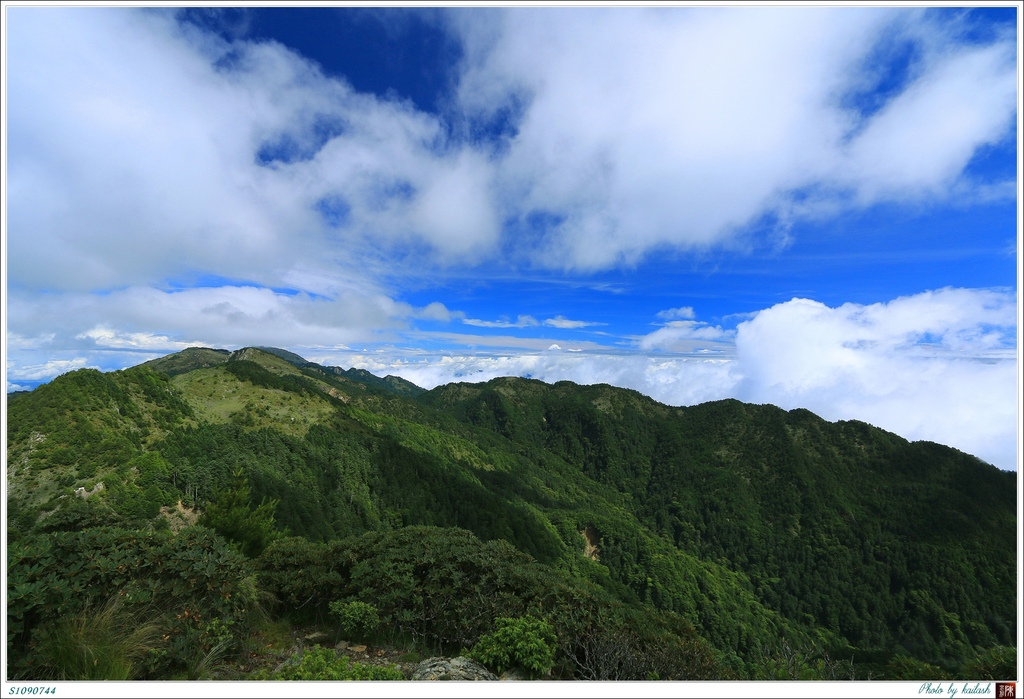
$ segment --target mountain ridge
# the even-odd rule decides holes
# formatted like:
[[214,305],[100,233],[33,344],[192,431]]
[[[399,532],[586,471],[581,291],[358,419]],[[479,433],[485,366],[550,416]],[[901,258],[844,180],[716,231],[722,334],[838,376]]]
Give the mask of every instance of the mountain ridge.
[[909,441],[860,421],[828,422],[810,412],[724,400],[686,407],[670,407],[629,389],[510,377],[417,390],[356,370],[325,367],[285,351],[253,347],[230,352],[195,347],[119,372],[75,371],[9,402],[8,489],[15,535],[49,528],[73,515],[66,498],[79,488],[102,493],[89,497],[91,515],[153,524],[160,507],[180,501],[201,510],[211,505],[239,468],[248,477],[254,502],[277,501],[277,523],[315,542],[421,525],[465,528],[484,541],[504,539],[539,562],[590,580],[626,603],[681,614],[724,655],[746,663],[766,642],[784,637],[865,653],[906,653],[923,661],[948,664],[975,648],[1015,642],[1015,475],[942,445]]

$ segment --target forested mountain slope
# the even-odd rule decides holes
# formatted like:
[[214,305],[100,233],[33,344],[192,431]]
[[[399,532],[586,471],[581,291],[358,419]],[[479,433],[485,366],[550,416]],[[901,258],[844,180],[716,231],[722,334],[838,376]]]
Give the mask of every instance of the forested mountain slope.
[[[809,412],[725,401],[675,409],[624,389],[508,378],[477,384],[450,384],[427,392],[401,379],[313,364],[283,349],[249,348],[235,352],[194,348],[131,369],[107,374],[83,369],[8,399],[8,539],[29,549],[71,532],[164,530],[173,516],[224,511],[231,502],[267,526],[236,530],[200,518],[245,554],[268,582],[279,578],[286,534],[326,548],[374,532],[397,538],[408,526],[459,527],[483,542],[503,539],[547,570],[629,609],[677,615],[713,647],[721,671],[749,677],[769,647],[814,647],[891,669],[893,658],[951,668],[1016,643],[1016,476],[948,447],[906,440],[860,422],[829,423]],[[9,578],[22,580],[16,545]],[[31,643],[32,625],[26,622],[19,643]],[[24,605],[43,617],[44,602]]]

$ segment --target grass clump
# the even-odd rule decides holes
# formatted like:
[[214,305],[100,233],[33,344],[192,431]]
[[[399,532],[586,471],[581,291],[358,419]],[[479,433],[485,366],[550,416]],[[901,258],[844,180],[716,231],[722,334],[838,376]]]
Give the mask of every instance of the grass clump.
[[142,672],[144,660],[161,640],[161,626],[158,622],[145,620],[123,608],[119,595],[115,595],[99,608],[87,608],[73,616],[53,622],[46,631],[40,650],[38,669],[39,675],[56,680],[136,680]]

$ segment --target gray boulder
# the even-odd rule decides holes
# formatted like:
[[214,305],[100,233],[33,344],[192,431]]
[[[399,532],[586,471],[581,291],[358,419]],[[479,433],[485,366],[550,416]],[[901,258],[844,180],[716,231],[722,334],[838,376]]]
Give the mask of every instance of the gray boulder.
[[513,668],[503,673],[498,679],[501,681],[522,681],[530,679],[529,675],[523,670],[519,668]]
[[426,681],[447,680],[460,681],[497,681],[498,677],[478,663],[466,657],[460,656],[454,658],[434,657],[420,662],[414,670],[411,679],[415,681],[421,680]]

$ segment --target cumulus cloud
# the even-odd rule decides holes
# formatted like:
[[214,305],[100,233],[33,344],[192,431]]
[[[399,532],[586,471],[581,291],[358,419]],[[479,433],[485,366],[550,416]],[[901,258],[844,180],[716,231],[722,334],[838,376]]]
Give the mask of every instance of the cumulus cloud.
[[801,298],[762,311],[753,319],[737,326],[736,357],[744,378],[736,387],[736,397],[753,402],[771,402],[787,408],[806,407],[829,419],[862,419],[912,439],[925,439],[952,445],[1009,469],[1016,461],[1017,406],[1016,391],[1016,305],[1013,293],[987,290],[943,289],[871,305],[845,304],[835,309]]
[[724,351],[731,349],[733,333],[718,326],[711,326],[700,321],[684,320],[670,321],[663,327],[639,339],[639,346],[642,351],[663,350],[677,352],[690,352],[700,350],[711,350]]
[[423,243],[438,261],[470,259],[493,244],[499,230],[490,191],[491,168],[484,154],[447,142],[441,122],[402,103],[357,93],[342,81],[324,76],[317,66],[276,43],[227,42],[175,21],[169,12],[97,8],[12,8],[8,16],[8,163],[10,254],[19,263],[11,269],[11,283],[34,289],[89,289],[148,283],[199,270],[274,286],[310,258],[348,264],[333,271],[356,277],[366,254]]
[[455,319],[463,319],[466,315],[460,311],[451,311],[445,305],[438,302],[433,302],[415,312],[415,317],[430,320],[442,322],[449,322]]
[[[871,8],[669,8],[511,9],[446,15],[466,54],[449,123],[402,102],[360,93],[279,44],[217,38],[160,10],[15,7],[8,14],[8,192],[12,283],[34,289],[90,289],[149,283],[198,270],[275,286],[313,257],[345,276],[358,276],[370,257],[393,266],[411,250],[426,250],[434,263],[471,262],[507,249],[540,265],[603,268],[638,259],[660,245],[688,249],[730,243],[746,225],[765,216],[786,218],[883,200],[900,201],[974,188],[1001,191],[1007,183],[972,183],[962,175],[973,154],[1011,134],[1016,101],[1014,36],[973,44],[920,12]],[[868,59],[895,36],[923,55],[907,83],[872,114],[843,97],[863,90],[872,73]],[[515,134],[502,149],[489,142],[460,142],[453,124],[485,122],[512,105]],[[503,236],[503,223],[539,215],[554,223],[538,236]]]
[[[462,108],[486,121],[511,108],[522,114],[497,177],[508,209],[525,220],[533,214],[558,223],[547,228],[537,261],[551,266],[597,269],[635,261],[659,246],[695,249],[742,242],[737,237],[750,223],[773,216],[786,226],[797,216],[825,214],[883,201],[912,201],[990,185],[971,182],[963,173],[972,156],[985,146],[1012,136],[1016,101],[1015,37],[1011,33],[982,44],[966,40],[924,12],[877,8],[769,8],[737,7],[518,11],[513,9],[465,17],[460,26],[467,51],[458,94]],[[880,52],[895,41],[921,56],[880,109],[866,109],[858,98],[878,87]]]

